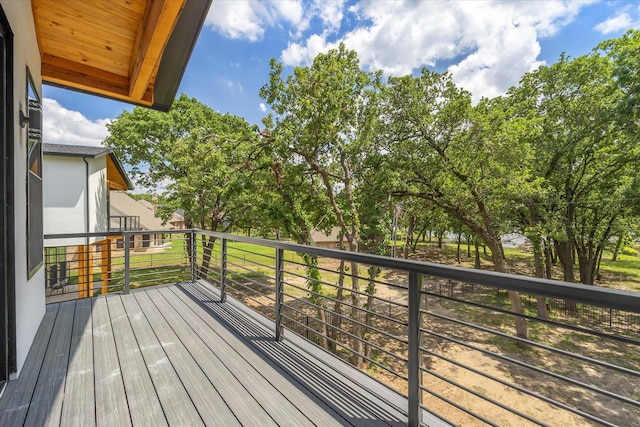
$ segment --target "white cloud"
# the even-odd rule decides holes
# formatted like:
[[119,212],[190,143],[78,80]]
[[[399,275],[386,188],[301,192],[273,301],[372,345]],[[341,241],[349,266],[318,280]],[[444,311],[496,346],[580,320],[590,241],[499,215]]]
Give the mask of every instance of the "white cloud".
[[54,99],[43,98],[43,142],[49,143],[75,145],[98,146],[102,146],[102,142],[108,135],[106,124],[110,122],[110,119],[102,119],[91,121],[79,112],[66,109]]
[[640,6],[635,9],[628,7],[618,11],[612,16],[608,18],[594,27],[599,32],[604,35],[628,30],[634,28],[640,28]]
[[243,92],[243,87],[241,83],[235,81],[223,79],[221,79],[223,85],[227,87],[230,91],[235,93],[238,92]]
[[259,102],[259,111],[263,113],[265,113],[267,110],[267,108],[265,104],[261,102],[260,104]]
[[284,23],[291,25],[294,30],[293,36],[298,37],[308,28],[310,17],[306,14],[302,0],[216,0],[212,4],[205,22],[226,37],[234,39],[244,39],[255,42],[262,39],[266,28]]
[[318,53],[334,48],[342,41],[349,48],[357,51],[362,64],[368,69],[380,69],[391,75],[408,75],[425,66],[430,67],[453,62],[448,68],[456,82],[472,92],[476,100],[483,96],[496,96],[517,83],[522,74],[539,67],[540,39],[551,36],[574,19],[582,7],[592,1],[578,1],[556,0],[530,2],[484,1],[460,1],[454,2],[436,1],[420,2],[408,0],[386,1],[363,0],[349,8],[348,12],[355,21],[353,29],[341,35],[339,39],[330,39],[332,28],[325,22],[324,32],[309,35],[305,40],[290,42],[280,55],[284,64],[293,66],[309,64]]

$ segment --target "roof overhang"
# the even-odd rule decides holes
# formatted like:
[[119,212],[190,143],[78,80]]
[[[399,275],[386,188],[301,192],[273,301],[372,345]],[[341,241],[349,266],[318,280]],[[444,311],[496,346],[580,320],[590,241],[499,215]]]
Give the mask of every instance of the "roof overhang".
[[104,147],[88,146],[80,146],[61,144],[49,144],[45,143],[43,146],[43,155],[56,156],[98,159],[107,156],[106,161],[106,176],[107,186],[109,190],[125,191],[135,189],[127,174],[122,164],[112,149]]
[[175,97],[186,66],[211,4],[211,0],[31,0],[42,64],[42,81],[50,84],[165,111],[169,109]]

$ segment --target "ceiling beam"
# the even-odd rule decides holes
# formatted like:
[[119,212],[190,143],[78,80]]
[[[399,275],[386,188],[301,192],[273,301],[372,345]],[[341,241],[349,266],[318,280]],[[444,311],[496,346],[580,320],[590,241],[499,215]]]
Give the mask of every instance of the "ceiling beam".
[[149,87],[140,97],[136,98],[129,97],[129,80],[125,77],[83,64],[78,63],[51,55],[45,54],[42,57],[42,65],[41,72],[43,81],[53,84],[73,88],[91,93],[119,99],[124,101],[141,105],[151,106],[153,103],[153,86]]
[[163,51],[174,29],[186,0],[155,0],[147,2],[144,15],[140,25],[132,53],[128,95],[133,99],[140,98],[145,94],[157,71]]

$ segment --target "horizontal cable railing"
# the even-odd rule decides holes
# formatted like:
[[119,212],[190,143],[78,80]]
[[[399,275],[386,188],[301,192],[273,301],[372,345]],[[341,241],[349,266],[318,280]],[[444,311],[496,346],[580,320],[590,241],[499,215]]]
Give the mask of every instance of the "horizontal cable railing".
[[[405,396],[409,425],[419,425],[425,415],[446,425],[638,425],[640,414],[640,293],[413,261],[198,230],[175,230],[46,236],[47,295],[51,298],[71,297],[78,298],[148,286],[201,279],[219,287],[222,302],[230,295],[274,321],[274,337],[281,339],[285,330],[299,335],[348,362]],[[513,291],[523,307],[519,313],[512,308]],[[516,328],[517,318],[526,325],[526,334]]]
[[132,288],[173,283],[193,278],[192,265],[188,257],[187,245],[192,243],[192,233],[178,232],[173,230],[145,231],[134,232],[79,233],[71,234],[55,234],[45,235],[45,259],[46,293],[47,301],[52,302],[70,299],[91,297],[109,292],[126,291]]
[[[195,249],[196,275],[220,287],[223,300],[228,293],[274,321],[277,338],[286,329],[299,334],[407,396],[409,425],[418,425],[427,411],[444,423],[466,425],[634,425],[640,417],[640,398],[636,384],[640,384],[640,293],[412,261],[197,230]],[[520,313],[513,311],[508,292],[518,292],[524,308]],[[516,331],[515,319],[525,319],[527,336]],[[538,313],[540,302],[546,309]]]

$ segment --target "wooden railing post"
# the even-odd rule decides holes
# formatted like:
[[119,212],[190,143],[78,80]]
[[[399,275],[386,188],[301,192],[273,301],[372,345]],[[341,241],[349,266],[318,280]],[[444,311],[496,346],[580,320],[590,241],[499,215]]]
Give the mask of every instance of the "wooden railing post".
[[409,275],[408,304],[409,323],[408,330],[408,424],[411,427],[416,427],[420,425],[422,420],[421,400],[421,379],[420,366],[421,362],[420,339],[420,334],[421,318],[420,309],[421,305],[420,301],[421,295],[420,282],[418,273],[410,270]]
[[282,319],[283,289],[283,283],[284,251],[280,248],[276,249],[275,276],[275,333],[276,341],[281,341],[283,336]]
[[221,263],[220,274],[221,296],[221,301],[223,304],[226,300],[226,284],[227,262],[227,241],[224,237],[221,240]]

